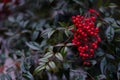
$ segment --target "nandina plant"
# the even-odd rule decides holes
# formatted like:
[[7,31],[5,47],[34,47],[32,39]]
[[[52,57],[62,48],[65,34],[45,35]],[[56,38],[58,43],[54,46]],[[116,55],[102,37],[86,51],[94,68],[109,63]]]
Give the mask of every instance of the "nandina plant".
[[[119,36],[120,30],[120,17],[119,6],[112,2],[116,1],[112,1],[106,0],[107,1],[99,0],[1,0],[0,13],[0,79],[4,80],[8,79],[9,80],[119,80],[120,78],[120,62],[119,54],[120,52],[120,44],[119,46],[120,40]],[[117,4],[119,5],[119,0]]]

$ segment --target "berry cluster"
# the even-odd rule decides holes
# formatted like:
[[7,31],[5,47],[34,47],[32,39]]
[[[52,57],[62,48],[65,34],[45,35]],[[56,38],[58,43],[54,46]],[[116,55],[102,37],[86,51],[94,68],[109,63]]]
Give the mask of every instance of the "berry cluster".
[[74,24],[75,28],[73,29],[74,37],[72,41],[72,43],[76,45],[78,49],[80,55],[84,61],[83,64],[86,65],[90,65],[90,62],[89,61],[85,61],[88,59],[93,57],[94,55],[94,51],[98,46],[97,47],[98,43],[102,40],[101,39],[98,34],[99,30],[99,28],[95,27],[95,23],[97,15],[92,15],[96,13],[92,10],[90,10],[89,13],[89,17],[87,17],[80,15],[72,16],[72,20]]

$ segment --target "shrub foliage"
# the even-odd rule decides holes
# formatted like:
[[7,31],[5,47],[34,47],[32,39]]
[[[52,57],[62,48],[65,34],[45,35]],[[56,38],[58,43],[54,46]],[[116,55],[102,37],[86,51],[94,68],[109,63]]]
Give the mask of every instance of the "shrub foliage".
[[[120,35],[120,10],[119,3],[115,3],[111,0],[74,0],[1,0],[0,3],[0,80],[57,80],[112,80],[120,80]],[[89,9],[93,9],[97,11],[99,15],[96,19],[95,26],[99,27],[99,35],[101,39],[101,43],[98,43],[98,48],[94,51],[95,53],[93,57],[89,59],[90,65],[83,65],[84,59],[79,55],[80,49],[78,52],[76,45],[72,43],[73,38],[74,34],[72,31],[75,27],[72,21],[72,16],[81,15],[85,15]],[[9,58],[13,62],[8,65],[10,66],[6,66],[6,62]]]

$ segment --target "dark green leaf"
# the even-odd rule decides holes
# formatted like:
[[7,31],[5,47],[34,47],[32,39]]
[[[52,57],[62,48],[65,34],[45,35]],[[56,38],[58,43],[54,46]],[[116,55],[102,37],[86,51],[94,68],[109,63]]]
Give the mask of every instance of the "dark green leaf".
[[0,75],[0,80],[5,80],[6,75],[4,73]]
[[34,42],[28,42],[30,43],[26,42],[27,46],[34,50],[40,50],[40,45],[38,43]]
[[28,70],[27,72],[26,72],[22,74],[24,78],[26,78],[28,80],[34,80],[34,79],[32,75]]
[[41,63],[45,63],[44,64],[49,61],[48,58],[44,57],[46,58],[43,58],[39,59],[40,64]]
[[63,61],[63,55],[62,57],[61,53],[56,53],[55,55],[58,60]]
[[67,47],[63,47],[60,52],[61,53],[63,57],[65,57],[67,53]]
[[104,75],[99,75],[98,77],[97,75],[97,80],[102,80],[106,79],[106,76]]
[[56,30],[51,30],[53,31],[48,32],[48,38],[49,38],[53,35]]
[[63,68],[66,70],[70,68],[70,65],[67,63],[63,63]]
[[38,73],[42,70],[45,69],[46,66],[45,65],[41,65],[37,67],[34,72],[34,75]]
[[104,7],[101,7],[99,8],[100,12],[104,13],[105,11]]
[[31,40],[36,40],[39,34],[39,31],[34,31],[31,37],[33,39]]
[[93,64],[91,65],[94,65],[98,62],[95,60],[94,60],[89,61]]
[[11,16],[7,18],[9,19],[8,20],[11,22],[15,22],[15,18]]
[[50,68],[55,69],[56,68],[56,64],[52,61],[51,61],[47,64],[49,64]]
[[105,68],[107,64],[107,61],[105,57],[101,60],[100,67],[100,69],[102,74],[105,74]]
[[114,3],[110,3],[109,6],[111,8],[116,8],[118,6]]
[[64,22],[59,22],[60,26],[63,27],[68,27],[69,24]]
[[114,29],[110,26],[109,26],[106,31],[106,36],[108,41],[112,41],[114,36]]
[[68,38],[69,36],[69,31],[67,30],[65,30],[65,33]]
[[114,56],[110,54],[106,54],[106,58],[107,57],[114,60],[116,58]]
[[79,8],[80,13],[83,14],[83,9],[81,8]]
[[120,27],[120,21],[116,21],[116,22]]
[[74,2],[80,5],[85,8],[86,8],[85,4],[82,2],[78,0],[73,0]]
[[15,68],[11,67],[7,69],[6,72],[9,73],[13,71],[14,69]]
[[98,24],[97,22],[97,27],[101,27],[102,23],[100,21]]
[[50,70],[50,66],[48,65],[46,65],[46,69],[49,71]]
[[74,46],[74,44],[72,43],[67,43],[66,46]]
[[65,44],[63,43],[61,43],[56,45],[54,46],[65,46]]
[[11,76],[8,74],[6,74],[6,79],[8,80],[12,80]]
[[75,80],[84,80],[85,79],[84,76],[80,75],[76,77]]
[[19,50],[18,50],[14,53],[18,56],[22,56],[23,54],[22,55],[23,52]]
[[109,23],[111,23],[115,22],[114,18],[107,17],[103,19],[105,20],[105,21]]
[[44,56],[45,58],[49,58],[53,56],[53,53],[51,52],[47,52]]

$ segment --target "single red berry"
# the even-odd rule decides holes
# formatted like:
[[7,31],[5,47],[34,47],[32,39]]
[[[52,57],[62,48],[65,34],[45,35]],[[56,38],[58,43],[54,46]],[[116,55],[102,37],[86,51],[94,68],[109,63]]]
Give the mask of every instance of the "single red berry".
[[88,62],[83,62],[84,65],[88,64],[86,63]]

